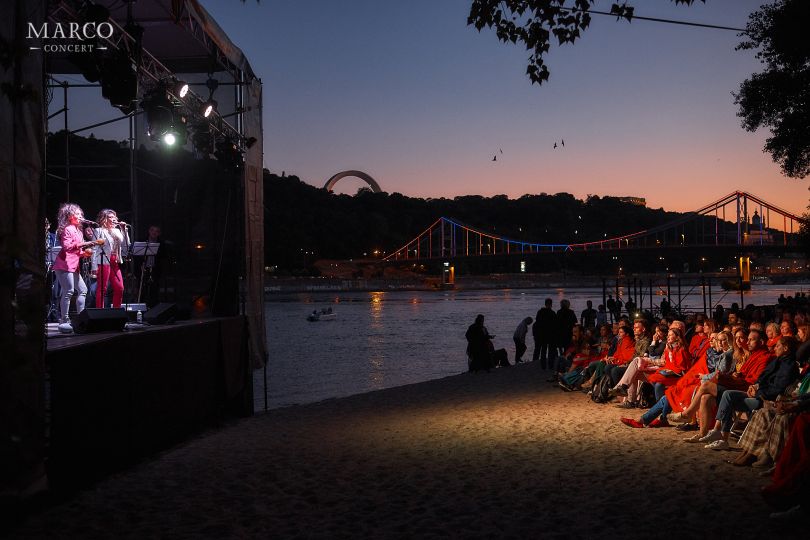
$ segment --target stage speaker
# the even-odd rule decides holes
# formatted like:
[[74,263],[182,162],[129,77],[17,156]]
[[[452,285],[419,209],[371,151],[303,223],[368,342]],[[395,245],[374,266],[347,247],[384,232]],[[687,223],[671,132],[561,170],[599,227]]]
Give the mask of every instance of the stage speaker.
[[143,317],[144,321],[152,325],[167,324],[176,320],[177,312],[177,305],[173,303],[159,303],[146,312]]
[[102,308],[86,308],[71,319],[71,324],[75,333],[82,334],[109,331],[122,331],[128,320],[127,312],[121,308],[106,309]]

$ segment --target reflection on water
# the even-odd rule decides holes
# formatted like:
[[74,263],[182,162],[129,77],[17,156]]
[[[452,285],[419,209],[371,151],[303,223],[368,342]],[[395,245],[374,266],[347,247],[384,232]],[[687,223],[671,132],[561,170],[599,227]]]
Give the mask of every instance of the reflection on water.
[[[588,299],[593,300],[595,306],[602,302],[602,289],[555,289],[482,291],[392,292],[302,294],[279,296],[265,304],[266,322],[270,358],[267,371],[270,407],[306,403],[438,378],[466,371],[464,332],[478,313],[484,314],[486,327],[495,335],[495,346],[507,348],[512,358],[513,345],[511,337],[517,324],[526,316],[534,316],[546,298],[552,298],[556,310],[562,298],[569,299],[578,316]],[[789,295],[808,287],[756,286],[754,291],[745,293],[745,303],[773,303],[781,293]],[[309,323],[304,319],[313,309],[332,307],[337,316],[334,321]],[[713,304],[720,302],[727,307],[739,301],[739,292],[727,293],[717,288],[712,293]],[[699,288],[687,296],[684,288],[683,306],[691,310],[702,310],[703,302]],[[257,410],[264,407],[264,389],[261,370],[256,375],[254,386]],[[659,295],[653,299],[659,304],[663,296]]]

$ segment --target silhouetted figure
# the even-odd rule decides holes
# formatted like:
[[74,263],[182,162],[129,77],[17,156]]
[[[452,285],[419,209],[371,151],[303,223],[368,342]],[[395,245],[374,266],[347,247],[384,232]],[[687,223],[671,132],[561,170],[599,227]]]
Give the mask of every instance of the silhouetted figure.
[[580,321],[581,325],[585,328],[591,328],[595,327],[596,323],[597,315],[597,311],[593,309],[592,301],[589,300],[586,302],[587,308],[581,312]]
[[557,329],[556,344],[560,349],[565,350],[571,343],[573,327],[577,324],[577,318],[574,312],[570,308],[570,303],[566,298],[560,301],[561,308],[557,312]]
[[606,306],[611,318],[611,322],[618,319],[618,315],[616,309],[616,300],[609,294],[606,302]]
[[556,315],[552,308],[552,300],[549,298],[545,300],[544,307],[537,312],[534,324],[532,327],[532,332],[535,342],[532,358],[533,361],[540,361],[542,369],[548,369],[548,364],[556,355],[556,344],[553,343],[556,326]]
[[473,324],[469,326],[465,334],[468,344],[466,351],[469,359],[469,371],[475,372],[483,369],[490,370],[492,366],[491,357],[491,353],[494,348],[490,340],[493,336],[489,335],[488,331],[484,325],[484,315],[478,314]]
[[528,326],[532,324],[533,320],[531,317],[527,317],[518,324],[513,336],[513,340],[515,344],[515,364],[522,363],[522,357],[527,349],[526,342],[526,336],[528,332]]

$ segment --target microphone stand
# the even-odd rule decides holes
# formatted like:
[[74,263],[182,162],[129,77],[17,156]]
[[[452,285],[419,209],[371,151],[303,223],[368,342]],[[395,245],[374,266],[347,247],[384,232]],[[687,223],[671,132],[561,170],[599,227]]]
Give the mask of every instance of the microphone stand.
[[[105,273],[100,269],[102,268],[105,255],[104,248],[104,244],[96,246],[99,251],[99,263],[97,269],[96,285],[97,284],[96,294],[99,295],[99,283],[100,285],[100,289],[102,308],[106,307],[105,302],[105,290],[106,282],[110,275],[104,276],[99,275]],[[99,239],[99,234],[101,234],[101,225],[97,229],[93,228],[94,239]],[[108,274],[111,274],[111,268],[108,256]],[[98,299],[95,304],[98,305]],[[105,245],[107,242],[105,238]]]

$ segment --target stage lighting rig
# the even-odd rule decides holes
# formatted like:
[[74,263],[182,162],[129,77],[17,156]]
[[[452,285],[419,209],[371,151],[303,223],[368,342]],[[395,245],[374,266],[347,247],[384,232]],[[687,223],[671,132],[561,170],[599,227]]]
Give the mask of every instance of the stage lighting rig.
[[164,87],[158,87],[145,97],[141,105],[146,114],[147,124],[147,134],[152,141],[161,142],[167,146],[182,146],[186,145],[187,135],[186,118],[170,99],[166,92]]
[[214,150],[214,139],[211,133],[210,126],[204,122],[200,122],[191,126],[191,141],[195,152],[202,158],[207,158]]
[[137,67],[126,51],[120,50],[104,59],[102,66],[101,77],[102,96],[125,114],[130,114],[135,110],[137,97],[138,87]]
[[209,90],[209,95],[207,100],[203,102],[201,112],[205,118],[209,117],[211,113],[217,111],[217,102],[213,99],[213,95],[219,84],[218,80],[214,79],[210,73],[209,77],[206,82],[206,85]]

